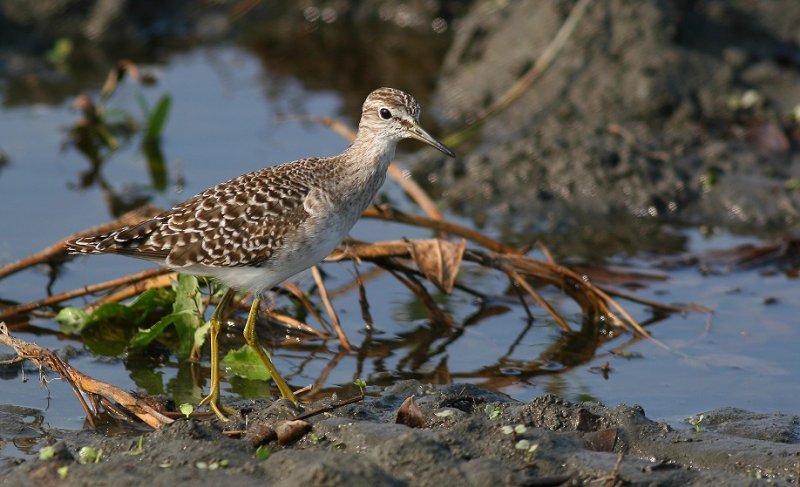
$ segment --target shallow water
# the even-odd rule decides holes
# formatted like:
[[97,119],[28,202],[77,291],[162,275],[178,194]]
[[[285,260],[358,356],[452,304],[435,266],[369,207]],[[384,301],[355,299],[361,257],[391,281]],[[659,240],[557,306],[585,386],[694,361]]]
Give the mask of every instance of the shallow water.
[[[355,291],[335,298],[348,337],[369,353],[338,356],[338,344],[275,350],[275,363],[296,388],[322,379],[324,387],[348,386],[359,376],[371,384],[386,384],[405,377],[437,382],[466,381],[497,389],[521,401],[551,391],[573,400],[595,399],[608,404],[639,403],[651,418],[674,422],[715,407],[730,406],[759,411],[798,414],[800,358],[795,349],[800,335],[794,319],[800,310],[795,298],[799,282],[780,273],[765,274],[757,270],[704,275],[692,266],[665,271],[654,267],[662,258],[643,242],[641,254],[615,256],[610,261],[624,269],[665,273],[669,279],[634,291],[642,297],[670,303],[697,303],[715,310],[709,327],[705,313],[668,316],[647,328],[669,351],[645,340],[627,344],[631,337],[625,334],[603,345],[593,357],[582,356],[579,342],[571,353],[557,348],[561,332],[541,309],[534,309],[536,320],[530,324],[522,308],[511,301],[496,302],[508,311],[475,322],[456,332],[432,328],[416,299],[394,279],[382,274],[366,284],[376,332],[365,334]],[[347,143],[323,126],[275,120],[280,115],[305,114],[337,116],[352,124],[355,113],[340,113],[342,94],[328,91],[310,91],[284,74],[278,89],[265,90],[273,76],[252,55],[233,46],[197,49],[174,57],[160,69],[159,84],[145,89],[127,81],[108,103],[138,113],[136,97],[140,90],[152,104],[162,93],[172,94],[173,104],[162,142],[170,182],[164,192],[154,191],[137,142],[127,145],[101,168],[105,184],[79,188],[80,176],[90,166],[74,149],[65,149],[66,128],[78,115],[67,103],[56,106],[20,106],[0,109],[0,146],[11,160],[0,172],[0,208],[5,231],[0,239],[0,262],[8,262],[34,252],[71,233],[113,218],[109,200],[134,192],[163,207],[174,204],[218,182],[262,166],[311,155],[337,154]],[[83,352],[69,360],[79,370],[127,389],[170,394],[179,402],[198,400],[201,386],[207,387],[207,363],[198,382],[186,364],[178,365],[174,356],[158,366]],[[69,388],[59,380],[40,387],[35,369],[6,366],[2,370],[2,403],[39,409],[50,427],[77,429],[83,427],[83,413]],[[145,263],[112,255],[72,260],[61,268],[51,291],[55,293],[152,267]],[[0,280],[0,298],[25,303],[45,296],[49,269],[37,268]],[[684,237],[684,247],[662,249],[668,255],[727,248],[758,240],[719,232],[709,238],[693,228],[671,230]],[[84,347],[73,338],[57,335],[58,324],[49,319],[31,318],[32,328],[22,328],[14,335],[49,348]],[[372,221],[361,221],[351,235],[368,240],[428,236],[426,231]],[[463,281],[489,294],[502,294],[507,282],[496,275],[474,272],[463,274]],[[456,293],[445,306],[461,324],[480,310],[472,297]],[[331,290],[346,284],[353,278],[350,264],[326,264]],[[545,291],[577,329],[580,323],[579,309],[554,290]],[[223,383],[223,394],[252,395],[255,385],[233,380]],[[383,191],[398,207],[414,210],[391,181]],[[635,319],[649,320],[651,311],[630,304]],[[2,449],[4,454],[25,453],[22,443]],[[607,361],[612,369],[607,378],[595,369]],[[610,350],[624,345],[627,357],[609,355]],[[406,151],[421,149],[416,142],[403,143]],[[301,284],[310,282],[306,274],[297,278]],[[0,430],[3,438],[20,436]]]

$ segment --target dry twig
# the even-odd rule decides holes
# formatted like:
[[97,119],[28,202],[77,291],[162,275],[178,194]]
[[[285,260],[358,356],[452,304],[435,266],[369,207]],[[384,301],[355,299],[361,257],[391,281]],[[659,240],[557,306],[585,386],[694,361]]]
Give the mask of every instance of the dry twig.
[[479,232],[463,226],[444,220],[437,220],[418,215],[402,212],[398,210],[384,206],[377,208],[368,208],[361,217],[378,219],[400,223],[408,224],[413,226],[429,228],[449,234],[457,235],[472,241],[495,252],[512,253],[519,253],[517,249],[503,244]]
[[96,310],[104,304],[120,302],[131,297],[137,296],[146,290],[153,288],[163,288],[171,286],[176,279],[178,274],[175,272],[169,272],[165,273],[161,273],[155,276],[135,282],[127,286],[112,293],[106,295],[85,307],[85,310],[90,313]]
[[282,286],[286,289],[301,302],[308,312],[313,316],[326,332],[328,334],[333,332],[303,291],[295,284],[289,281],[285,281]]
[[39,308],[56,304],[82,296],[126,285],[163,274],[170,273],[169,269],[158,268],[140,272],[92,285],[58,294],[38,301],[8,308],[0,312],[0,320],[5,319],[20,314],[26,313]]
[[[134,415],[153,428],[159,428],[173,421],[156,409],[147,401],[107,383],[97,380],[82,373],[65,362],[53,352],[9,335],[6,323],[0,323],[0,343],[13,349],[20,360],[31,360],[38,368],[46,368],[56,373],[69,383],[86,413],[88,422],[93,427],[101,405],[109,412],[118,417],[127,418],[127,413]],[[85,401],[85,397],[89,398],[91,405]]]
[[341,344],[348,352],[352,350],[352,346],[346,336],[342,328],[338,317],[330,300],[320,272],[317,266],[313,266],[311,269],[313,277],[316,283],[318,290],[321,299],[337,336]]

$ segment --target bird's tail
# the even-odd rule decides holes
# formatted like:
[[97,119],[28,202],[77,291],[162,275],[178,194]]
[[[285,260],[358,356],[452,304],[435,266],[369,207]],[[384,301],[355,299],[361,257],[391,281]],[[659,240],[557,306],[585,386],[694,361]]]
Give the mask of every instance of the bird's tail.
[[65,243],[66,248],[68,253],[73,254],[91,254],[106,253],[112,250],[113,246],[117,243],[115,238],[123,229],[118,229],[111,232],[86,236],[70,240]]

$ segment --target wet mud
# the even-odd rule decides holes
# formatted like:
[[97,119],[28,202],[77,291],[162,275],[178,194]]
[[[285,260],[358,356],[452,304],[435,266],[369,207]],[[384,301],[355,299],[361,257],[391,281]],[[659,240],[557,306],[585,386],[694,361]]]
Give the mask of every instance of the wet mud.
[[[498,485],[587,485],[593,481],[608,481],[608,485],[730,485],[794,485],[800,466],[800,417],[760,415],[738,410],[707,411],[699,428],[678,429],[648,419],[639,405],[608,407],[595,403],[573,404],[548,394],[524,403],[466,384],[434,386],[406,380],[382,391],[368,391],[366,399],[307,419],[312,428],[283,447],[273,440],[264,442],[260,452],[249,438],[229,438],[224,431],[253,430],[255,425],[292,417],[296,413],[284,402],[249,401],[233,404],[242,412],[229,421],[182,419],[158,431],[122,433],[47,431],[55,448],[51,459],[0,458],[0,485],[152,485],[179,485],[197,482],[232,485],[252,484],[325,486],[342,485],[475,486]],[[417,428],[397,423],[398,411],[405,400],[413,396]],[[103,452],[98,463],[78,463],[82,446]],[[14,411],[4,410],[4,429],[14,424]]]

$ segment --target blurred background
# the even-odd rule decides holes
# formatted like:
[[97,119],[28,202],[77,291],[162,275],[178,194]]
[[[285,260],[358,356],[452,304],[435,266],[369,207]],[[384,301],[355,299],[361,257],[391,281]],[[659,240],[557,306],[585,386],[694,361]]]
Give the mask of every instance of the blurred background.
[[[554,289],[543,290],[580,334],[565,336],[544,311],[534,308],[534,320],[509,298],[505,279],[479,271],[462,273],[463,282],[499,299],[490,313],[470,295],[436,296],[459,325],[457,332],[432,325],[414,296],[388,276],[378,276],[366,284],[376,331],[366,333],[349,267],[330,268],[335,307],[359,353],[342,354],[336,343],[306,344],[274,350],[276,364],[296,387],[313,382],[326,391],[345,389],[359,376],[376,386],[410,378],[437,383],[469,381],[524,401],[548,391],[569,399],[642,404],[649,417],[676,422],[707,409],[724,406],[798,414],[799,396],[797,243],[794,237],[800,217],[800,6],[794,0],[759,1],[587,2],[566,1],[256,1],[5,0],[0,5],[0,263],[6,264],[146,203],[167,207],[235,175],[288,160],[340,152],[348,142],[323,125],[295,120],[298,115],[331,116],[354,128],[365,96],[380,85],[404,89],[421,101],[423,127],[452,144],[459,157],[452,161],[411,141],[400,145],[399,163],[434,197],[448,218],[520,247],[542,241],[559,261],[597,271],[611,268],[628,276],[613,282],[622,289],[659,302],[704,305],[715,312],[667,315],[631,305],[631,313],[672,350],[586,326],[578,308]],[[51,317],[40,315],[15,325],[17,336],[68,353],[77,368],[122,387],[196,402],[207,383],[207,362],[201,372],[169,353],[135,358],[119,347],[91,347],[79,336],[65,334]],[[152,267],[130,259],[106,256],[51,263],[0,280],[0,300],[16,304]],[[83,414],[65,385],[52,382],[47,390],[21,378],[37,372],[13,364],[0,367],[4,402],[56,427],[80,428]],[[363,220],[352,235],[367,240],[431,236],[426,230]],[[246,398],[264,395],[263,385],[229,377],[223,393]],[[408,212],[420,211],[390,180],[380,198]],[[553,60],[542,69],[539,63],[560,43]],[[93,117],[102,117],[104,130],[92,132]],[[655,280],[631,277],[638,272],[659,276]],[[509,95],[512,103],[494,110]]]

